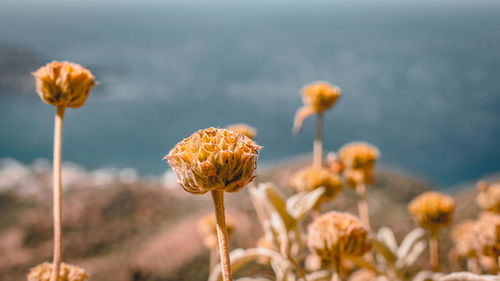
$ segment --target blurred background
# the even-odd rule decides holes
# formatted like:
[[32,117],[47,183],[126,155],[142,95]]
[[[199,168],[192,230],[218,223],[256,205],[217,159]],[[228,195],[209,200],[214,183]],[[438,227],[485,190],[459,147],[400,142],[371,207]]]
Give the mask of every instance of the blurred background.
[[364,140],[379,146],[385,163],[421,174],[440,185],[448,186],[496,171],[500,165],[500,151],[497,147],[500,136],[500,3],[493,1],[298,1],[142,1],[21,1],[3,0],[0,12],[0,128],[0,156],[28,162],[40,157],[51,158],[53,108],[40,102],[34,91],[34,79],[28,74],[50,60],[70,60],[90,68],[100,83],[92,92],[85,107],[67,112],[64,131],[64,160],[77,162],[89,168],[108,166],[131,167],[143,174],[159,175],[168,168],[160,159],[175,143],[198,129],[242,122],[258,128],[258,143],[264,146],[260,160],[265,162],[311,152],[312,148],[313,117],[306,121],[304,134],[292,137],[291,130],[294,113],[301,104],[299,91],[305,84],[323,79],[341,87],[342,97],[333,109],[326,114],[324,148],[334,152],[347,141]]
[[[335,151],[346,142],[360,140],[372,143],[382,151],[381,166],[395,173],[390,176],[379,171],[379,185],[419,190],[431,187],[457,189],[465,183],[498,173],[500,166],[500,2],[491,0],[389,1],[318,1],[193,1],[121,1],[3,0],[0,5],[0,129],[0,187],[9,192],[20,185],[47,191],[35,205],[32,199],[4,192],[0,198],[1,225],[0,248],[16,257],[4,256],[3,280],[15,280],[27,272],[27,267],[50,257],[50,161],[52,153],[54,107],[42,103],[36,93],[32,71],[52,60],[69,60],[90,68],[100,84],[93,89],[84,108],[67,110],[64,126],[63,160],[79,164],[65,164],[64,187],[108,186],[110,191],[103,198],[85,189],[67,195],[71,215],[66,222],[66,231],[74,234],[67,257],[78,260],[88,258],[85,263],[97,280],[177,280],[164,277],[180,271],[187,262],[182,260],[174,271],[153,275],[138,262],[120,260],[113,243],[125,241],[136,246],[141,241],[150,241],[152,233],[162,235],[160,230],[174,222],[163,222],[163,215],[181,216],[189,213],[184,206],[166,204],[181,195],[163,194],[155,182],[170,168],[161,158],[179,141],[197,130],[211,126],[224,127],[233,123],[246,123],[258,129],[257,143],[264,146],[258,161],[263,175],[275,166],[303,161],[311,153],[315,118],[306,119],[302,135],[292,136],[292,125],[295,112],[302,104],[300,90],[304,85],[317,80],[329,81],[342,89],[342,97],[325,116],[324,150]],[[148,244],[139,249],[128,247],[135,258],[155,247]],[[109,260],[107,273],[100,271],[104,257]],[[16,215],[25,218],[19,231]],[[209,201],[203,203],[196,209],[210,208]],[[413,178],[401,178],[395,174],[411,174]],[[156,191],[143,194],[146,185]],[[122,223],[126,220],[137,225],[132,228]],[[88,218],[84,226],[77,214]],[[114,271],[123,275],[110,279]],[[158,279],[143,276],[164,276]]]

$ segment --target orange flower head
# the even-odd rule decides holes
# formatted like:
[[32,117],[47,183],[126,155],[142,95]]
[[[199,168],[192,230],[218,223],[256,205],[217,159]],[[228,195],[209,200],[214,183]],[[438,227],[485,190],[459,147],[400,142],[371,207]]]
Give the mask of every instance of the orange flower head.
[[496,213],[500,213],[500,183],[489,185],[485,182],[478,183],[478,188],[480,191],[476,198],[476,202],[478,206],[479,206],[486,211],[488,211]]
[[305,86],[302,90],[303,100],[305,105],[313,109],[314,113],[321,113],[326,110],[332,107],[340,96],[340,90],[337,86],[333,86],[326,82],[319,81]]
[[369,250],[371,246],[368,240],[368,230],[360,220],[351,214],[332,211],[322,215],[314,220],[308,227],[307,244],[311,252],[326,260],[330,260],[335,257],[347,255],[346,256],[360,257]]
[[252,127],[245,124],[232,124],[234,125],[230,125],[226,128],[229,130],[243,135],[253,140],[254,140],[257,132],[255,128]]
[[451,222],[455,205],[455,201],[452,197],[433,191],[428,191],[416,197],[409,203],[408,208],[410,212],[421,227],[432,232],[438,231],[441,228],[450,224]]
[[179,184],[187,191],[194,194],[203,194],[209,191],[217,190],[221,190],[229,192],[234,192],[238,191],[251,181],[254,177],[254,173],[259,150],[262,149],[254,141],[245,136],[226,129],[209,128],[203,130],[197,131],[188,138],[181,141],[164,157],[173,169],[177,176]]
[[485,212],[480,215],[478,222],[475,225],[475,234],[476,238],[477,248],[480,254],[491,257],[496,257],[500,256],[500,215],[490,212]]
[[[380,154],[379,150],[374,146],[365,142],[352,142],[345,145],[339,150],[338,155],[339,161],[345,169],[346,175],[348,182],[352,181],[361,180],[365,183],[373,183],[373,172],[376,161],[379,158]],[[358,173],[348,173],[351,171],[360,172]],[[352,183],[348,185],[352,187]]]
[[44,102],[56,106],[79,108],[84,105],[85,101],[91,90],[96,84],[94,77],[89,70],[77,64],[65,61],[63,62],[54,61],[44,66],[40,67],[37,71],[32,73],[36,80],[36,89],[38,94]]
[[300,170],[295,173],[292,177],[290,183],[293,188],[298,192],[308,192],[316,189],[322,186],[326,189],[322,196],[320,200],[321,202],[325,202],[333,200],[343,188],[342,182],[339,176],[335,173],[326,168],[316,168],[311,166]]

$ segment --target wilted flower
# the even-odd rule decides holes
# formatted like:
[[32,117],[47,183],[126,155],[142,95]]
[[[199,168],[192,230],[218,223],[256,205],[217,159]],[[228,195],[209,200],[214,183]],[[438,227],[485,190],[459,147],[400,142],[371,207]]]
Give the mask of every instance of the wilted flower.
[[339,176],[333,172],[326,168],[307,167],[296,172],[292,177],[290,182],[291,186],[299,192],[308,192],[316,189],[322,186],[326,189],[321,198],[322,202],[333,200],[342,189],[342,183]]
[[311,84],[307,85],[302,89],[303,101],[305,105],[313,109],[314,113],[322,113],[323,111],[332,107],[340,95],[340,89],[337,87],[329,84],[328,82],[319,81]]
[[300,132],[302,125],[303,121],[309,116],[314,113],[321,114],[326,110],[332,107],[340,96],[340,90],[337,86],[333,86],[326,82],[319,81],[305,86],[302,90],[302,94],[303,98],[304,106],[300,108],[296,113],[294,124],[294,129],[296,132]]
[[[216,221],[214,214],[208,214],[201,218],[198,222],[198,230],[200,235],[203,239],[204,243],[207,248],[212,249],[216,247],[218,242],[217,234]],[[230,218],[231,217],[227,217],[226,222],[227,232],[229,237],[234,233],[234,227]]]
[[332,211],[322,215],[314,220],[308,227],[307,245],[312,252],[324,259],[331,259],[342,255],[353,256],[361,256],[370,249],[370,245],[367,239],[368,231],[361,221],[351,214]]
[[[88,280],[88,274],[81,268],[77,266],[63,263],[61,263],[59,274],[58,281],[84,281]],[[48,263],[49,262],[45,262],[31,269],[27,277],[28,281],[50,281],[52,270],[52,264]]]
[[89,70],[77,64],[65,61],[63,62],[54,61],[44,66],[40,67],[37,71],[31,74],[36,78],[36,86],[37,92],[43,101],[54,106],[70,107],[77,108],[83,106],[92,88],[96,83],[93,76]]
[[451,239],[455,244],[455,248],[458,255],[462,257],[470,257],[475,256],[475,247],[474,243],[476,238],[474,233],[475,221],[471,220],[466,220],[457,225],[452,229],[451,234]]
[[475,226],[475,230],[476,240],[478,245],[478,249],[480,253],[486,256],[496,257],[500,256],[500,215],[491,212],[487,212],[481,214],[478,221]]
[[[380,153],[378,149],[374,146],[368,143],[364,142],[352,142],[345,145],[340,149],[338,153],[338,157],[339,161],[346,170],[346,175],[351,177],[355,175],[359,177],[361,174],[363,183],[373,183],[373,171],[376,160],[379,158]],[[349,176],[349,171],[355,171],[359,173],[351,173]],[[348,179],[348,184],[350,180],[358,180],[354,178]]]
[[482,181],[478,183],[478,188],[480,192],[476,198],[477,205],[487,211],[498,213],[500,213],[500,183],[494,184],[489,186],[486,182]]
[[165,157],[178,177],[180,185],[187,191],[194,194],[202,194],[214,190],[221,190],[229,192],[235,192],[241,189],[253,179],[258,153],[261,148],[252,140],[247,137],[226,129],[210,128],[195,132],[188,138],[178,143]]
[[410,203],[408,209],[422,228],[432,231],[431,232],[439,230],[441,227],[446,226],[451,222],[453,214],[455,203],[452,197],[433,191],[428,191],[413,199]]
[[232,131],[243,135],[253,140],[255,139],[256,133],[256,129],[252,127],[245,124],[235,124],[227,126],[227,129]]

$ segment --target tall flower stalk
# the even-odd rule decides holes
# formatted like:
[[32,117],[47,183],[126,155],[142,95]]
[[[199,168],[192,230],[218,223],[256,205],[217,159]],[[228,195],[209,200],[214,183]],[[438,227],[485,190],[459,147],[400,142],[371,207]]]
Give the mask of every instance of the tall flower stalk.
[[363,142],[353,142],[345,145],[339,150],[338,155],[339,160],[344,170],[344,175],[347,181],[348,186],[355,189],[358,196],[358,211],[361,221],[371,230],[368,206],[366,199],[366,184],[373,183],[373,172],[376,161],[379,157],[380,154],[378,149],[373,145]]
[[77,64],[66,62],[60,62],[54,61],[36,70],[33,74],[36,80],[36,86],[37,92],[43,101],[49,104],[56,106],[56,112],[54,126],[53,176],[53,209],[54,231],[54,247],[52,269],[50,281],[57,281],[59,278],[62,256],[62,212],[61,203],[62,199],[61,170],[62,129],[65,110],[68,107],[78,108],[84,105],[85,101],[94,85],[96,85],[94,78],[90,71]]
[[450,224],[452,220],[453,213],[455,205],[454,199],[452,197],[433,191],[428,191],[415,198],[409,203],[408,208],[410,212],[421,227],[429,231],[430,236],[429,241],[430,259],[431,267],[434,272],[438,272],[440,267],[439,260],[438,241],[438,237],[440,229]]
[[188,138],[178,143],[165,157],[177,176],[179,184],[188,192],[195,194],[203,194],[211,191],[215,212],[216,224],[223,280],[232,281],[232,277],[229,253],[228,237],[225,219],[224,202],[224,192],[237,192],[249,183],[254,177],[258,153],[261,148],[251,139],[241,134],[225,129],[210,128],[203,130],[197,131]]
[[313,166],[318,169],[322,167],[322,141],[323,119],[323,112],[332,107],[340,96],[340,88],[333,86],[326,82],[319,81],[305,86],[302,90],[302,94],[304,106],[298,109],[295,118],[293,131],[298,134],[301,131],[303,122],[307,117],[315,113],[317,114],[317,118],[316,131],[313,149]]

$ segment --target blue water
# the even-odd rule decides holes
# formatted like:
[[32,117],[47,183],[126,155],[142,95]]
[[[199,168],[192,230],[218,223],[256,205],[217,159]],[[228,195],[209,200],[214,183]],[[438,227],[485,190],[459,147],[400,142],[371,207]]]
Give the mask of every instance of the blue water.
[[[91,94],[84,108],[68,110],[65,118],[63,158],[91,168],[106,166],[134,167],[144,174],[159,174],[169,167],[161,159],[175,143],[198,129],[244,122],[258,128],[257,142],[264,146],[260,159],[265,162],[311,151],[315,118],[307,119],[302,135],[292,136],[291,129],[294,113],[301,104],[299,90],[304,84],[317,80],[327,80],[341,87],[343,95],[333,109],[326,114],[324,142],[325,150],[336,150],[344,143],[355,140],[369,141],[379,147],[382,153],[382,162],[421,174],[444,186],[448,186],[500,170],[500,1],[308,1],[304,3],[289,1],[249,1],[236,4],[228,1],[128,2],[119,1],[74,3],[70,1],[7,1],[0,4],[0,43],[27,48],[38,54],[43,62],[55,59],[75,61],[92,69],[100,84]],[[0,94],[0,157],[12,157],[25,162],[51,155],[54,108],[42,103],[35,94],[23,95],[13,92]]]

